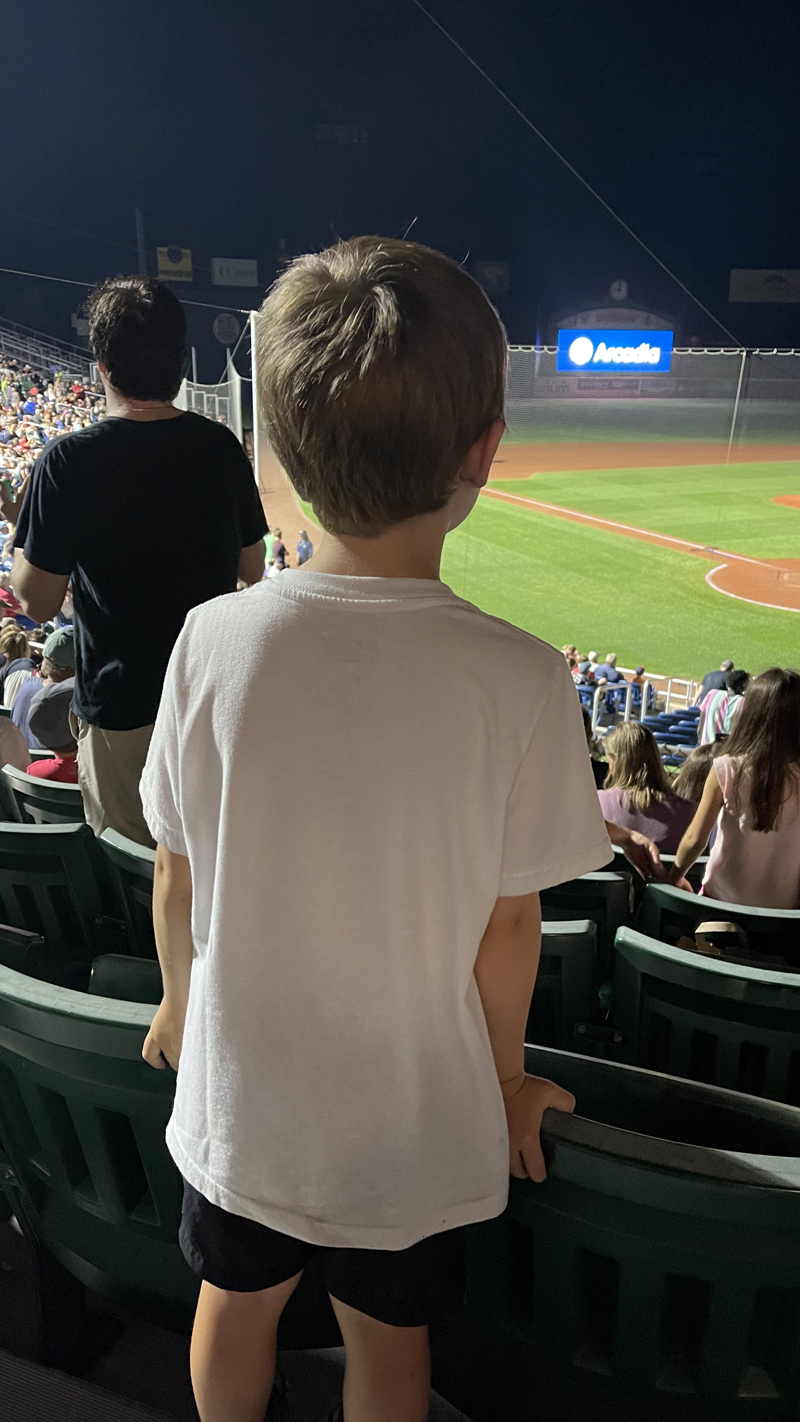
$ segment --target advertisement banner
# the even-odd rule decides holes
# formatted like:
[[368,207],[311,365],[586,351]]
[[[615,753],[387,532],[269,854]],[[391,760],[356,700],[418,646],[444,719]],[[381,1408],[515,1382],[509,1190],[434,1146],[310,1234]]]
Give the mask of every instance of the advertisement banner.
[[800,269],[735,269],[731,271],[728,302],[770,303],[775,304],[800,304]]
[[170,281],[193,282],[192,268],[192,254],[191,249],[185,249],[178,246],[157,247],[157,274],[159,279]]
[[256,259],[234,259],[218,257],[212,257],[212,284],[219,286],[248,287],[255,287],[259,286],[258,273],[258,264]]
[[652,374],[670,371],[673,345],[673,332],[665,330],[596,329],[595,328],[559,330],[556,365],[557,372],[573,372],[585,375],[601,375]]

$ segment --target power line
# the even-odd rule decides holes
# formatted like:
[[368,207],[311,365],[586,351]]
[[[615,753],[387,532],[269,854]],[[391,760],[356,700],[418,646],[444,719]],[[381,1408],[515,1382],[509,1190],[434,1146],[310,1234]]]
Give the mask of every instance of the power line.
[[738,346],[737,338],[726,327],[661,259],[595,189],[513,100],[433,14],[418,0],[413,0],[414,5],[440,32],[536,135],[540,140],[581,184],[702,311]]
[[[88,289],[97,284],[97,282],[88,282],[53,276],[48,274],[36,273],[14,269],[0,267],[0,273],[11,274],[29,278],[75,285]],[[188,298],[180,297],[182,304],[221,311],[235,311],[249,316],[249,308],[238,308],[229,304],[199,302]]]

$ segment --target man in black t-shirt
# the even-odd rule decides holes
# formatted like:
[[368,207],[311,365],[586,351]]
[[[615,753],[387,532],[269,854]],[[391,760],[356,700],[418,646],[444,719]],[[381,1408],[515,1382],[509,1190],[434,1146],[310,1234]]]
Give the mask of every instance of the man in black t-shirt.
[[142,816],[138,789],[169,657],[189,609],[237,587],[237,578],[254,585],[263,577],[266,522],[247,455],[229,428],[173,406],[187,363],[185,315],[179,301],[164,284],[143,275],[106,280],[89,298],[90,338],[107,398],[107,419],[52,441],[38,459],[18,517],[12,584],[25,612],[40,622],[57,614],[72,578],[77,660],[74,711],[80,781],[87,820],[98,835],[108,826],[141,843],[152,843]]
[[709,692],[725,690],[727,683],[727,676],[734,668],[734,663],[729,658],[722,662],[719,670],[707,673],[704,677],[694,704],[699,706]]

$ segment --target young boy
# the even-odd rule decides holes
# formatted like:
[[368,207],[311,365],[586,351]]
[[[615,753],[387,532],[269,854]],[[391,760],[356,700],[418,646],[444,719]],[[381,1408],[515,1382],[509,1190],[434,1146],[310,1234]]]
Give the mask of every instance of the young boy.
[[[467,517],[486,481],[502,432],[507,341],[498,317],[477,285],[447,258],[413,243],[361,237],[293,263],[267,297],[260,319],[259,394],[271,440],[298,493],[310,502],[326,535],[310,564],[191,612],[173,655],[142,787],[146,818],[158,845],[153,908],[165,991],[143,1051],[153,1066],[180,1065],[168,1145],[186,1181],[181,1244],[202,1281],[192,1347],[192,1377],[202,1422],[262,1422],[272,1383],[278,1318],[310,1258],[318,1253],[346,1346],[343,1422],[425,1422],[429,1400],[428,1324],[462,1303],[464,1226],[504,1211],[509,1174],[545,1178],[538,1131],[545,1108],[574,1109],[568,1092],[523,1073],[523,1038],[540,946],[539,890],[605,864],[610,859],[572,678],[555,649],[459,600],[438,578],[444,536]],[[299,807],[289,820],[272,812],[277,801]],[[296,694],[274,698],[276,677]]]

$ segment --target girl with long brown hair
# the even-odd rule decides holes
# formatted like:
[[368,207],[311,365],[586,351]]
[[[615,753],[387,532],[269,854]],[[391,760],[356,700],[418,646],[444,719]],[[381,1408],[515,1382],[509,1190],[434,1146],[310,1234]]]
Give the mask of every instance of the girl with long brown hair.
[[667,854],[674,853],[694,814],[695,805],[675,794],[665,771],[655,739],[651,731],[640,723],[631,721],[621,724],[609,732],[602,747],[609,764],[609,770],[598,796],[605,820],[643,834]]
[[696,814],[679,847],[670,881],[677,884],[698,857],[716,820],[719,826],[701,891],[707,897],[759,907],[789,909],[800,907],[800,672],[771,667],[751,684],[739,719],[725,746],[725,754],[714,759]]

